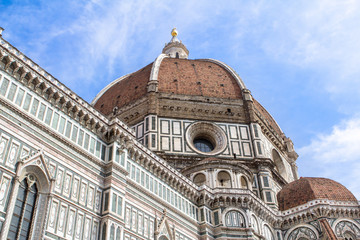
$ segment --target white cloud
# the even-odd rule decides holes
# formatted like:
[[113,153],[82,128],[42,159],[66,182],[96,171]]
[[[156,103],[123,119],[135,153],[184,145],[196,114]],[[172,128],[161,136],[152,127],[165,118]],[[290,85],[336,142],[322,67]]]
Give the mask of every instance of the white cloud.
[[261,21],[266,22],[257,36],[258,43],[267,55],[286,65],[290,64],[302,69],[313,70],[312,79],[304,79],[303,83],[307,87],[319,92],[324,91],[330,95],[332,100],[335,104],[336,110],[348,114],[355,110],[360,110],[360,105],[353,103],[360,101],[360,70],[358,66],[360,65],[360,45],[357,40],[360,39],[360,28],[357,26],[360,21],[360,2],[352,0],[344,1],[327,1],[326,0],[313,2],[301,1],[292,2],[287,5],[279,5],[271,6],[272,3],[262,6],[262,11],[266,17],[261,17]]
[[307,174],[311,174],[315,176],[321,176],[333,179],[339,181],[350,189],[359,200],[360,198],[360,183],[358,179],[360,175],[360,117],[355,117],[343,121],[339,124],[334,126],[329,134],[320,134],[315,137],[308,146],[302,147],[299,151],[299,155],[302,157],[298,160],[298,164],[303,165],[300,171],[307,171]]

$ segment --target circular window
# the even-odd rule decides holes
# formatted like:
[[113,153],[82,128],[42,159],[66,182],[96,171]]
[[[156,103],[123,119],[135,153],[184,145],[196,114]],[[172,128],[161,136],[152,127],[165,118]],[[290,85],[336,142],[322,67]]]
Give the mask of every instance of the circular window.
[[214,147],[212,143],[206,139],[202,138],[196,138],[198,139],[194,139],[193,143],[194,143],[195,148],[202,152],[210,152],[215,149],[214,148]]
[[206,122],[196,122],[189,126],[186,133],[186,139],[189,146],[197,153],[207,155],[216,155],[220,153],[225,150],[227,143],[226,136],[223,130],[218,126],[212,123]]

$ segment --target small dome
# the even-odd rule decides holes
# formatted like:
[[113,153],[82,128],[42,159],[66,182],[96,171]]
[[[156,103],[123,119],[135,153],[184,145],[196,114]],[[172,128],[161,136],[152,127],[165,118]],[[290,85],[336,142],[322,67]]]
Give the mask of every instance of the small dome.
[[345,187],[339,183],[333,180],[325,178],[320,178],[304,177],[285,185],[282,189],[277,195],[279,205],[279,209],[282,211],[301,205],[313,200],[319,199],[323,199],[339,201],[346,201],[357,202],[357,200],[353,194]]

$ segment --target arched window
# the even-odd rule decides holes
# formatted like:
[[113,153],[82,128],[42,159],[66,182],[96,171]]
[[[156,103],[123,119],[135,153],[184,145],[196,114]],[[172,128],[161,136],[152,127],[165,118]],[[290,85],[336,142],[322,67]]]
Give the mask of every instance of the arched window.
[[218,184],[219,187],[231,188],[231,178],[229,173],[225,171],[220,171],[217,176]]
[[243,176],[241,176],[240,180],[241,186],[241,188],[246,189],[248,189],[248,183],[245,177]]
[[205,184],[206,180],[206,176],[202,173],[198,173],[198,175],[197,173],[193,179],[193,181],[196,185],[200,186],[204,184]]
[[234,210],[232,210],[227,213],[225,217],[225,223],[227,227],[245,227],[245,219],[242,213],[238,211]]
[[105,223],[103,224],[102,233],[102,240],[106,240],[106,234],[107,224]]
[[272,158],[274,162],[277,172],[285,179],[287,179],[287,175],[285,166],[278,152],[274,149],[272,151]]
[[120,240],[121,236],[121,231],[120,227],[118,227],[116,233],[116,240]]
[[115,228],[114,224],[112,224],[110,230],[110,240],[114,240],[115,238]]
[[7,239],[28,239],[30,233],[31,227],[31,223],[33,222],[35,205],[37,200],[38,192],[37,180],[35,176],[29,173],[20,184],[15,204],[13,215],[11,221]]
[[274,237],[271,230],[270,229],[266,224],[264,227],[264,231],[265,239],[270,240],[274,240]]
[[254,229],[255,233],[259,233],[259,229],[258,222],[254,215],[251,216],[251,221],[253,229]]

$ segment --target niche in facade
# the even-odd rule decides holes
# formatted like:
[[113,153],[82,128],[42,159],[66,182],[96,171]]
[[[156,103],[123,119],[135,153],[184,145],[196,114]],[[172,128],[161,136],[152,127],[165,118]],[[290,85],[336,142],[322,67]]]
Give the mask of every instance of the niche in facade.
[[243,176],[241,176],[240,180],[241,188],[244,189],[248,189],[248,183],[245,177]]
[[221,187],[227,188],[231,188],[231,177],[229,173],[225,171],[220,171],[217,176],[218,186]]
[[240,211],[233,210],[228,212],[225,217],[225,222],[227,227],[245,227],[245,219],[242,213],[238,212]]
[[205,184],[206,182],[206,177],[203,173],[199,173],[195,175],[193,179],[193,181],[196,185],[200,186]]
[[287,180],[287,175],[285,166],[278,152],[274,149],[272,151],[272,158],[274,162],[275,166],[275,167],[277,171],[283,178]]

